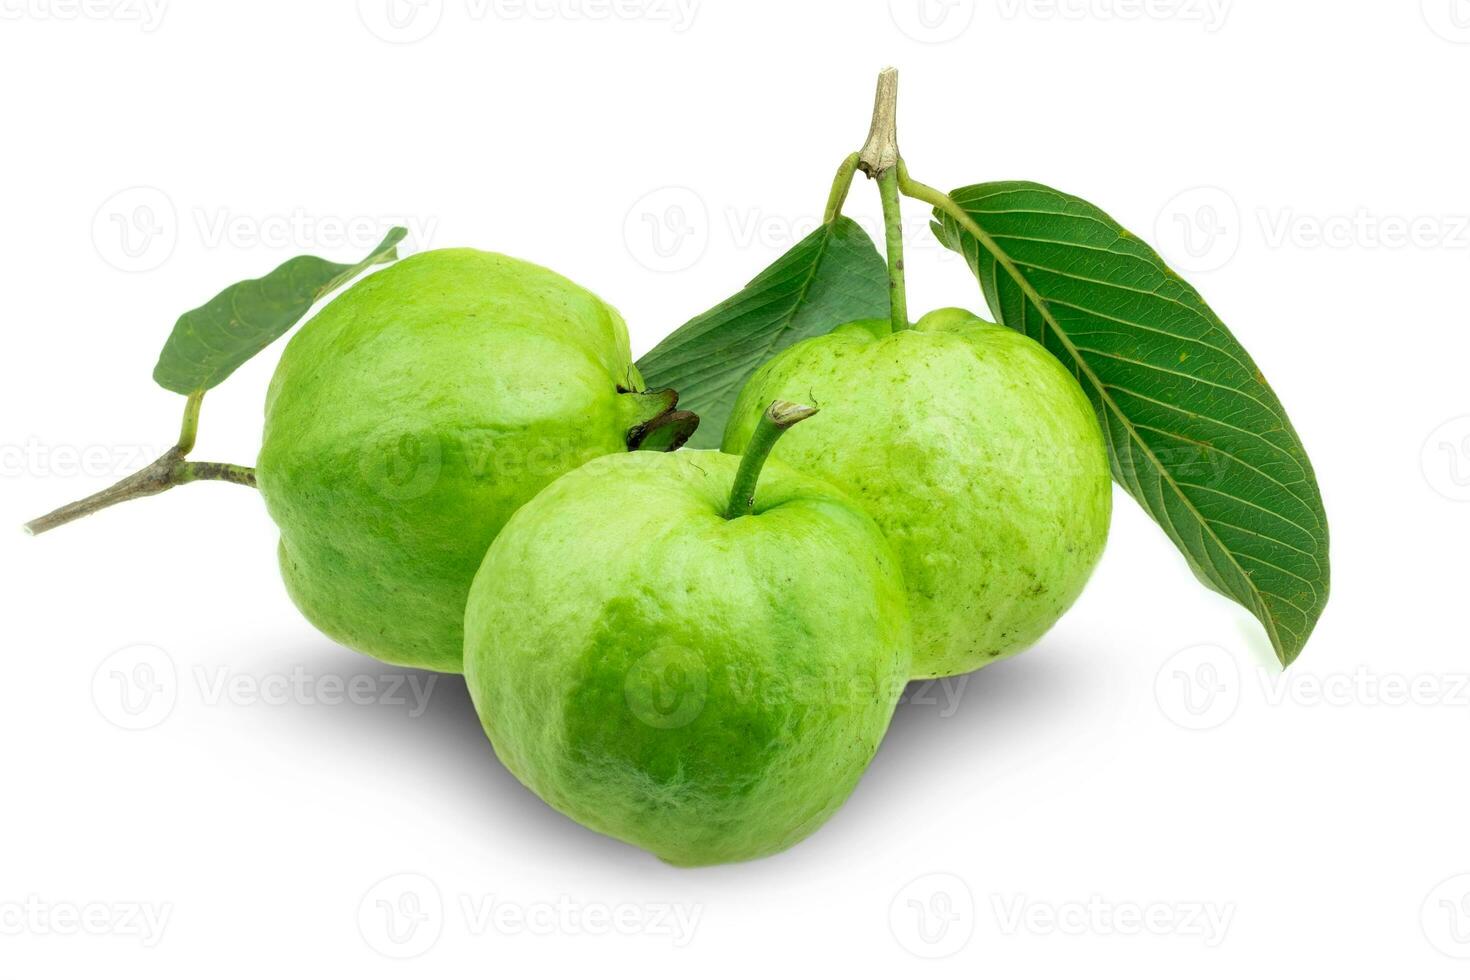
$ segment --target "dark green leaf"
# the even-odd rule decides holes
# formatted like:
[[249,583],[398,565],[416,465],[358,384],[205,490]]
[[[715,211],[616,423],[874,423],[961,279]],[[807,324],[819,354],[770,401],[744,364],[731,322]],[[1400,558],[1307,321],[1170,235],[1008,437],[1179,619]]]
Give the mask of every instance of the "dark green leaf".
[[298,322],[314,303],[372,265],[393,261],[397,257],[396,246],[406,236],[406,229],[396,226],[363,261],[350,265],[334,263],[312,256],[301,256],[288,260],[263,278],[243,281],[227,288],[203,306],[181,315],[165,344],[154,372],[154,378],[163,388],[186,395],[214,387]]
[[935,234],[969,260],[996,319],[1040,341],[1074,373],[1096,407],[1110,446],[1114,475],[1174,541],[1203,582],[1244,605],[1264,624],[1281,663],[1290,664],[1299,654],[1328,600],[1328,529],[1312,466],[1278,399],[1249,355],[1201,297],[1149,248],[1097,208],[1073,196],[1034,183],[1006,182],[964,187],[951,195],[984,234],[978,239],[952,216],[936,211]]
[[697,413],[701,422],[689,444],[696,448],[718,448],[733,404],[748,377],[771,356],[798,341],[823,334],[854,320],[885,317],[889,314],[886,265],[867,234],[851,219],[841,217],[813,232],[755,278],[744,290],[678,328],[637,363],[649,388],[672,388],[679,392],[679,407]]

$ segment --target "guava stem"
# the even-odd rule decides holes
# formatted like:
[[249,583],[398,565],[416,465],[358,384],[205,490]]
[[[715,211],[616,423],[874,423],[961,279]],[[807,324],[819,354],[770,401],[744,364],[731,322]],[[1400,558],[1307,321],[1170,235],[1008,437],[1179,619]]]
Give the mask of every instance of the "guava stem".
[[187,461],[186,454],[194,447],[203,392],[197,392],[188,396],[178,443],[151,464],[102,491],[66,505],[23,525],[23,530],[30,535],[37,535],[123,502],[159,494],[176,486],[200,480],[216,480],[254,487],[256,483],[255,472],[252,468],[233,464]]
[[859,168],[878,183],[884,218],[892,329],[896,332],[910,328],[907,311],[901,212],[898,179],[901,162],[896,133],[897,87],[897,70],[889,66],[881,72],[878,79],[870,131],[866,142],[859,154]]
[[203,480],[214,480],[256,487],[255,471],[251,468],[234,464],[186,461],[178,447],[174,447],[146,468],[93,495],[65,505],[22,526],[29,535],[40,534],[124,502],[158,494],[183,484]]
[[898,184],[898,174],[895,168],[884,172],[878,179],[885,223],[887,259],[892,328],[895,332],[909,329],[910,325],[907,314],[906,291],[901,218]]
[[729,520],[752,514],[754,510],[756,489],[761,472],[776,442],[790,427],[816,414],[818,409],[786,401],[773,401],[762,416],[745,450],[735,478],[726,515]]
[[257,486],[255,469],[243,465],[200,461],[202,462],[184,462],[178,467],[175,485],[180,485],[201,480],[210,480],[233,483],[253,488]]

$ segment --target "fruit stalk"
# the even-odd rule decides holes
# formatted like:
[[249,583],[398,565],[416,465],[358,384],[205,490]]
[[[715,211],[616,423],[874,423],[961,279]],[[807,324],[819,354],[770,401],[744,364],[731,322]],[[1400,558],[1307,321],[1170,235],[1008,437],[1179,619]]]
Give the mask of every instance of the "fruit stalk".
[[896,170],[889,169],[878,178],[885,222],[891,316],[892,329],[896,332],[910,327],[906,306],[906,290],[899,195]]
[[755,492],[760,474],[771,451],[778,440],[790,427],[816,414],[819,409],[777,399],[770,404],[757,425],[744,453],[735,478],[726,515],[729,520],[753,514]]
[[897,70],[889,66],[879,74],[870,131],[867,140],[859,155],[858,165],[866,175],[878,182],[884,218],[892,328],[896,331],[908,329],[901,215],[899,189],[899,170],[901,163],[896,134]]
[[203,392],[196,392],[188,397],[177,443],[151,464],[104,490],[56,509],[23,525],[23,530],[29,535],[37,535],[123,502],[158,494],[182,484],[202,480],[216,480],[254,487],[256,483],[254,469],[240,465],[209,462],[191,462],[185,457],[194,447]]

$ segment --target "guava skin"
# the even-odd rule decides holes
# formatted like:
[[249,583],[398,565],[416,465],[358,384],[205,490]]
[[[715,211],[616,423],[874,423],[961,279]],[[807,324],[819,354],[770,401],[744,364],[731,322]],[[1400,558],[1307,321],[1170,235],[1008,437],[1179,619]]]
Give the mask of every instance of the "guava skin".
[[1103,551],[1111,513],[1110,468],[1095,411],[1073,376],[1042,346],[1016,331],[981,320],[965,310],[945,309],[928,314],[909,330],[893,331],[887,321],[862,321],[793,345],[757,370],[738,398],[722,441],[725,452],[742,452],[765,405],[780,397],[821,407],[821,413],[786,435],[771,454],[794,468],[829,480],[859,501],[882,528],[902,562],[914,625],[914,677],[933,678],[968,672],[1023,650],[1040,638],[1076,600]]
[[393,664],[450,672],[462,670],[464,598],[489,544],[513,512],[553,479],[594,457],[627,450],[628,430],[651,414],[647,396],[619,392],[644,387],[631,362],[627,330],[616,311],[582,288],[549,270],[508,257],[466,248],[419,253],[365,279],[338,297],[299,330],[287,345],[269,388],[256,480],[280,533],[280,563],[289,594],[306,617],[324,633],[347,646]]
[[490,548],[471,589],[466,612],[466,680],[486,732],[506,768],[549,804],[589,828],[646,849],[672,865],[693,866],[746,860],[782,851],[816,830],[851,793],[885,733],[909,670],[911,651],[905,595],[897,561],[871,518],[831,486],[769,462],[761,475],[754,514],[729,520],[724,515],[739,459],[716,452],[687,450],[672,454],[635,453],[599,458],[562,477],[516,513]]

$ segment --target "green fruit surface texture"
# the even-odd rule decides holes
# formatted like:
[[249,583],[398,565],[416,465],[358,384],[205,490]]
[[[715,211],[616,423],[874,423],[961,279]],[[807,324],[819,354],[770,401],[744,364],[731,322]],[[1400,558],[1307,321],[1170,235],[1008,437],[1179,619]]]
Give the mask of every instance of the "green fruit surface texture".
[[463,610],[468,588],[488,546],[512,513],[554,478],[595,457],[628,449],[629,430],[671,406],[661,395],[621,393],[643,386],[631,362],[626,326],[616,311],[587,291],[545,268],[504,256],[465,248],[421,253],[365,278],[326,306],[289,340],[269,388],[257,480],[271,515],[281,531],[279,560],[289,593],[304,615],[324,633],[350,647],[391,663],[454,672],[461,670]]
[[704,865],[756,858],[786,849],[819,827],[851,793],[885,733],[909,670],[911,651],[905,596],[896,559],[869,516],[831,486],[770,462],[761,477],[754,514],[727,520],[726,507],[739,459],[710,450],[670,454],[636,453],[597,459],[558,480],[517,513],[491,547],[473,584],[466,612],[466,673],[469,689],[496,752],[510,771],[554,808],[595,830],[638,846],[675,865]]
[[780,397],[819,406],[822,413],[793,430],[776,447],[772,456],[804,472],[825,478],[858,499],[882,528],[902,562],[914,625],[914,676],[928,678],[965,673],[1028,647],[1053,625],[1077,598],[1103,551],[1111,513],[1110,468],[1095,411],[1076,381],[1046,349],[1018,332],[981,320],[963,309],[933,311],[910,329],[893,331],[887,321],[861,321],[791,346],[757,370],[739,396],[723,440],[725,452],[742,452],[765,405]]

